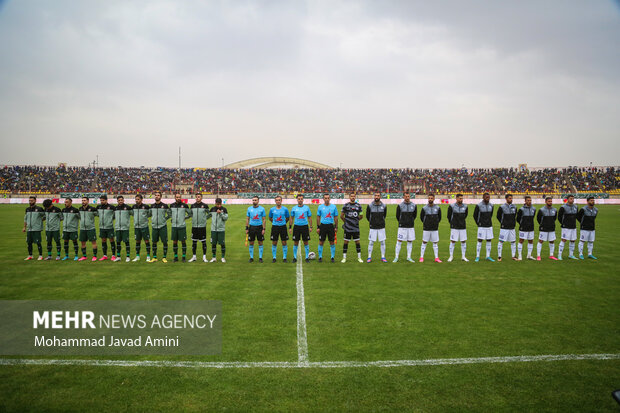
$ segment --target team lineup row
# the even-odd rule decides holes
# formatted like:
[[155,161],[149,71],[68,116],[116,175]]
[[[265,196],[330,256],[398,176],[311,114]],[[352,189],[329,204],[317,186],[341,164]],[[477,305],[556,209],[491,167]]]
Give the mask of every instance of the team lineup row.
[[[229,213],[218,197],[213,208],[202,202],[202,195],[197,193],[195,202],[191,206],[183,202],[179,194],[175,194],[175,202],[169,205],[161,202],[161,192],[155,192],[155,203],[149,206],[143,203],[142,195],[136,195],[134,207],[127,205],[122,196],[117,197],[117,206],[109,204],[106,195],[102,195],[98,207],[89,206],[89,198],[83,198],[80,209],[73,207],[71,199],[66,199],[64,209],[53,206],[51,200],[45,200],[42,207],[36,206],[36,197],[30,197],[30,206],[26,209],[23,231],[27,233],[28,261],[33,259],[33,245],[37,244],[40,261],[42,257],[41,232],[46,221],[47,260],[52,260],[52,246],[55,241],[57,253],[56,260],[61,260],[60,232],[61,222],[65,255],[62,260],[69,260],[69,241],[73,241],[76,262],[87,260],[86,243],[91,241],[93,253],[92,261],[97,261],[97,239],[94,216],[99,216],[99,226],[103,255],[99,260],[107,260],[109,240],[113,261],[121,261],[123,242],[125,246],[126,261],[130,261],[129,226],[133,215],[136,255],[133,261],[140,261],[141,244],[144,239],[148,262],[156,262],[158,254],[157,244],[161,240],[163,248],[162,262],[167,262],[168,242],[167,220],[171,220],[171,239],[173,243],[174,261],[179,261],[178,243],[181,242],[181,260],[186,262],[186,219],[192,219],[192,257],[189,262],[195,261],[199,241],[202,245],[203,261],[207,262],[206,252],[207,222],[211,218],[211,263],[216,261],[217,244],[221,246],[221,261],[225,262],[225,228]],[[504,204],[498,206],[496,216],[500,226],[497,256],[501,262],[504,242],[510,242],[512,259],[522,261],[523,244],[527,241],[527,258],[540,261],[543,243],[549,242],[549,259],[561,261],[565,243],[569,242],[569,258],[575,259],[574,250],[577,237],[576,222],[580,222],[579,258],[584,259],[583,249],[586,242],[589,258],[594,259],[595,221],[598,213],[593,196],[587,199],[587,205],[579,209],[570,195],[558,211],[553,205],[550,196],[545,201],[545,205],[537,211],[529,196],[525,197],[523,207],[517,208],[513,203],[513,197],[509,193]],[[268,213],[255,196],[246,214],[246,244],[249,248],[250,262],[254,262],[254,244],[258,242],[258,261],[263,262],[263,245],[267,218],[271,223],[272,261],[276,262],[278,240],[282,245],[283,262],[287,262],[289,233],[293,240],[293,262],[297,262],[299,241],[303,241],[306,262],[317,256],[309,247],[310,235],[313,231],[312,212],[304,202],[303,195],[299,195],[295,206],[290,210],[282,205],[282,197],[275,197],[275,205]],[[316,231],[319,237],[318,260],[322,263],[324,242],[329,241],[331,262],[335,262],[335,250],[339,216],[342,216],[344,237],[342,263],[346,262],[349,242],[355,241],[358,261],[362,263],[359,224],[364,217],[362,206],[357,202],[355,193],[349,193],[349,202],[343,205],[340,214],[327,193],[323,197],[323,204],[319,205],[316,218]],[[418,215],[417,205],[411,202],[409,193],[405,192],[403,201],[395,208],[398,227],[394,262],[398,261],[402,242],[407,242],[407,261],[414,262],[411,256],[415,237],[414,222]],[[368,262],[372,261],[374,242],[380,242],[381,262],[387,262],[385,251],[387,206],[381,201],[381,193],[375,193],[373,202],[366,206],[365,216],[369,224]],[[450,244],[448,261],[452,261],[456,243],[460,241],[462,260],[466,261],[468,205],[464,204],[462,195],[458,194],[454,203],[448,206],[447,217],[450,224]],[[483,241],[486,242],[486,260],[491,261],[494,206],[490,201],[490,194],[484,193],[482,201],[475,206],[473,216],[477,229],[476,261],[480,260]],[[423,262],[427,244],[431,242],[436,262],[440,262],[438,247],[439,235],[438,226],[442,219],[441,209],[430,194],[426,205],[422,207],[419,216],[423,224],[423,230],[419,261]],[[561,224],[561,239],[557,259],[555,254],[556,220]],[[534,240],[535,219],[539,227],[536,259],[532,256]],[[78,258],[78,238],[81,243],[82,256]],[[519,224],[518,243],[516,229]]]

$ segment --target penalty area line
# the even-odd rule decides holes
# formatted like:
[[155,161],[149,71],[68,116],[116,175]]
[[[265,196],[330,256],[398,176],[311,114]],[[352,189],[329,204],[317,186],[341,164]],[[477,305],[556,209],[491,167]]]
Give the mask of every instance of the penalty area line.
[[307,361],[289,362],[211,362],[189,361],[143,360],[114,360],[60,359],[20,359],[0,358],[0,365],[9,366],[96,366],[119,367],[167,367],[224,369],[229,368],[360,368],[380,367],[381,368],[475,364],[515,363],[532,362],[576,361],[581,360],[620,360],[620,353],[604,353],[602,354],[579,354],[514,356],[496,357],[458,358],[407,360],[361,361],[333,361],[311,362]]

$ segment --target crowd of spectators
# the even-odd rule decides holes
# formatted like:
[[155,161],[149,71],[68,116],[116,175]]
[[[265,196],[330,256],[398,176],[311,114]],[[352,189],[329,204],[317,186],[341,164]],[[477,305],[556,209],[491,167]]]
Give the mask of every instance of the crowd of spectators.
[[102,168],[80,167],[5,166],[0,169],[0,190],[7,192],[23,192],[36,191],[56,193],[67,192],[147,193],[157,190],[170,193],[178,189],[182,192],[237,193],[264,192],[268,193],[321,192],[344,192],[350,190],[361,192],[401,192],[406,189],[419,193],[443,193],[454,192],[475,193],[490,192],[494,193],[515,192],[543,193],[581,191],[606,191],[620,188],[620,168],[551,168],[532,170],[513,168],[475,169],[247,169],[193,168],[180,169],[170,168]]

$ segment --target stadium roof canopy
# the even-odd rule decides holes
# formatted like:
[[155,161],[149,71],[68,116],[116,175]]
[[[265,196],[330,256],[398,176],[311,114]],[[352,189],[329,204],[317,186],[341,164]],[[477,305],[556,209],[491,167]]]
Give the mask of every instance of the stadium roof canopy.
[[262,157],[258,158],[254,158],[228,164],[223,167],[228,169],[251,168],[258,168],[260,169],[267,168],[283,167],[321,169],[331,169],[331,166],[308,160],[286,157]]

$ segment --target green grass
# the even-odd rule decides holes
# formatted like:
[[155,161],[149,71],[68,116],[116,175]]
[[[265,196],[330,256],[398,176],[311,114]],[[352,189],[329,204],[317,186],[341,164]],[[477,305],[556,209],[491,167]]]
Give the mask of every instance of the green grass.
[[[599,260],[482,263],[389,263],[303,264],[309,355],[310,361],[361,361],[583,353],[620,353],[620,285],[618,275],[620,241],[615,237],[620,221],[618,206],[601,206],[595,248]],[[0,366],[0,411],[189,410],[305,410],[526,411],[618,411],[610,391],[620,387],[620,360],[543,362],[383,368],[293,369],[205,369],[162,367],[22,366]],[[0,207],[0,263],[0,299],[215,299],[224,301],[223,354],[209,357],[132,357],[136,359],[223,361],[297,361],[296,273],[294,264],[271,263],[270,245],[265,245],[265,264],[248,264],[243,232],[245,207],[231,207],[227,233],[228,264],[195,263],[23,262],[27,248],[21,229],[23,206]],[[388,258],[393,258],[396,229],[393,206],[388,207]],[[440,226],[440,257],[447,258],[449,229],[445,221]],[[470,219],[468,258],[475,256],[474,226]],[[367,224],[362,222],[362,256],[366,255]],[[413,256],[419,256],[421,231],[418,227]],[[336,257],[341,258],[341,232]],[[311,247],[316,251],[316,236],[312,236]],[[504,246],[504,256],[509,255],[509,245]]]

